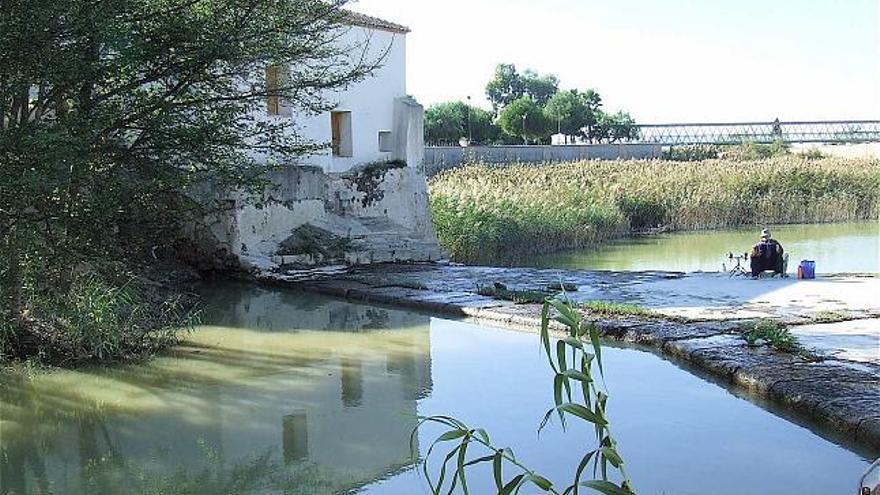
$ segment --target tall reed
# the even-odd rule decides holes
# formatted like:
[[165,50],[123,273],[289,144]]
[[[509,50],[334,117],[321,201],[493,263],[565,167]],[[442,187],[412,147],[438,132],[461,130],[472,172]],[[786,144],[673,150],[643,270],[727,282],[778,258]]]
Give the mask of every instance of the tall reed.
[[737,161],[718,159],[693,162],[653,161],[587,161],[557,164],[471,165],[439,174],[430,181],[431,207],[438,236],[454,260],[468,262],[503,262],[524,255],[592,245],[636,231],[661,226],[674,230],[707,229],[759,224],[839,222],[876,218],[880,209],[880,159],[812,159],[789,155],[765,160]]

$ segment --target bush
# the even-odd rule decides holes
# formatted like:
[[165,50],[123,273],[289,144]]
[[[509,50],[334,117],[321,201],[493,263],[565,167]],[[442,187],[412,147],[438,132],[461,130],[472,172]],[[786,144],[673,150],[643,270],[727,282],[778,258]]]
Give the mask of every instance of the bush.
[[719,157],[732,160],[741,161],[757,160],[788,155],[790,146],[783,141],[778,140],[768,144],[762,144],[751,141],[745,141],[740,144],[725,148],[723,152],[719,153]]
[[181,295],[172,295],[167,289],[155,286],[144,279],[130,275],[106,276],[94,271],[73,274],[64,288],[40,288],[28,291],[26,311],[20,323],[7,319],[1,332],[4,355],[20,359],[34,359],[45,364],[69,366],[87,362],[108,362],[147,356],[177,343],[179,331],[192,328],[197,316],[192,304]]
[[719,157],[719,147],[714,145],[685,145],[683,146],[673,146],[663,152],[663,159],[673,161],[698,161],[710,159],[715,159]]
[[806,159],[820,159],[826,158],[830,157],[819,149],[815,148],[809,148],[809,149],[799,152],[798,155]]

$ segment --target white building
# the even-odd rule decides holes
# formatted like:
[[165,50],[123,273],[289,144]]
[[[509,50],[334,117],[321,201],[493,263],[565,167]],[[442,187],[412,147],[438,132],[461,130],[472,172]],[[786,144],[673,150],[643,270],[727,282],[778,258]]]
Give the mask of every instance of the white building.
[[[328,100],[338,103],[334,111],[315,116],[300,116],[278,99],[268,98],[265,118],[296,119],[303,137],[313,142],[331,144],[324,152],[299,160],[300,165],[288,167],[273,177],[276,186],[258,198],[241,196],[218,198],[229,207],[226,213],[213,216],[196,237],[212,244],[216,257],[262,269],[291,264],[309,265],[338,263],[359,264],[395,261],[432,261],[441,256],[428,209],[427,189],[424,168],[423,107],[406,94],[406,27],[362,14],[349,13],[349,27],[339,41],[344,46],[368,47],[367,57],[384,57],[381,67],[370,77],[341,92],[328,95]],[[280,74],[266,73],[269,83]]]

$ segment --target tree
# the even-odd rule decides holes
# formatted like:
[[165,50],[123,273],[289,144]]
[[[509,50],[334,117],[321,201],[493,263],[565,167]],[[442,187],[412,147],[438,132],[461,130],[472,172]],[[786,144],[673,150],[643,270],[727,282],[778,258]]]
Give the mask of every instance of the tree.
[[590,142],[608,142],[610,143],[638,139],[639,135],[639,129],[634,120],[628,113],[620,111],[614,114],[610,114],[600,111],[597,117],[596,123],[592,128],[589,136]]
[[554,75],[540,75],[529,68],[521,74],[517,70],[514,64],[497,64],[492,81],[487,84],[486,91],[487,97],[493,105],[493,109],[498,112],[509,104],[523,96],[529,96],[540,105],[544,105],[558,90],[559,79]]
[[531,69],[527,69],[521,77],[522,82],[524,89],[524,94],[529,96],[537,103],[542,106],[557,93],[559,82],[557,76],[551,74],[545,75],[540,75]]
[[466,118],[465,114],[467,110],[462,102],[445,102],[432,105],[427,108],[425,112],[425,139],[428,144],[437,145],[453,145],[458,142],[459,138],[467,136],[467,132],[465,120]]
[[[259,118],[268,98],[277,98],[303,115],[326,111],[334,105],[323,95],[369,76],[381,61],[366,56],[366,46],[342,46],[337,41],[346,23],[345,0],[71,0],[5,0],[0,5],[0,243],[0,319],[22,321],[26,312],[24,292],[63,288],[66,273],[79,262],[140,255],[177,237],[181,225],[200,211],[187,192],[206,185],[213,191],[224,188],[260,188],[265,172],[322,146],[301,137],[294,119]],[[285,68],[281,80],[270,86],[263,77],[270,68]],[[267,164],[256,160],[256,154],[272,157]]]
[[498,123],[503,132],[511,136],[521,136],[525,145],[530,140],[534,141],[547,139],[552,132],[552,124],[541,106],[529,96],[523,96],[507,105],[502,111],[498,119]]
[[427,108],[425,114],[425,139],[429,144],[454,145],[458,143],[459,139],[465,137],[469,138],[475,143],[490,143],[497,139],[499,131],[493,123],[493,117],[491,112],[467,104],[463,102],[445,102],[432,105]]
[[478,107],[470,106],[470,123],[472,139],[473,143],[486,144],[495,143],[500,137],[501,131],[495,123],[493,113]]
[[525,89],[523,81],[514,64],[497,64],[493,78],[486,86],[486,94],[494,109],[497,112],[510,103],[524,95]]
[[591,112],[596,113],[601,109],[602,104],[602,100],[600,95],[593,89],[589,89],[579,94],[582,100],[587,107]]
[[589,89],[579,94],[587,109],[589,114],[589,118],[584,128],[583,136],[592,142],[594,133],[593,128],[597,123],[600,113],[601,115],[602,100],[600,95],[594,89]]
[[554,130],[567,136],[577,136],[584,135],[585,129],[595,123],[595,116],[593,112],[588,106],[584,96],[576,90],[559,91],[545,104],[545,111],[555,126]]
[[635,121],[630,114],[622,111],[619,111],[612,115],[608,116],[609,122],[609,142],[628,141],[638,139],[639,135],[639,130]]

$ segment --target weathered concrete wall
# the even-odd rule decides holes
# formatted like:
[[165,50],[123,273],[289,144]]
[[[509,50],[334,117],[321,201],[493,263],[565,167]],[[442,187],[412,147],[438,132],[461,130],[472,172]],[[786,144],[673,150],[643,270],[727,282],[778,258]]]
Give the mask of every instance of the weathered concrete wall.
[[429,147],[425,149],[425,163],[427,176],[431,176],[441,171],[459,166],[464,163],[481,162],[501,164],[523,162],[527,163],[564,162],[591,159],[641,159],[660,158],[663,146],[650,144],[595,144],[593,145],[575,145],[553,146],[542,145],[528,146],[490,146],[456,147]]
[[[435,235],[429,211],[425,176],[418,166],[411,166],[401,161],[370,163],[344,173],[326,173],[318,167],[291,167],[272,176],[273,187],[256,196],[237,193],[220,201],[228,208],[207,220],[206,239],[211,251],[225,253],[237,259],[244,267],[266,270],[282,264],[327,264],[334,263],[363,264],[394,261],[435,261],[443,256]],[[345,246],[345,252],[332,259],[310,255],[284,255],[279,246],[298,229],[306,225],[315,227],[340,240]]]

